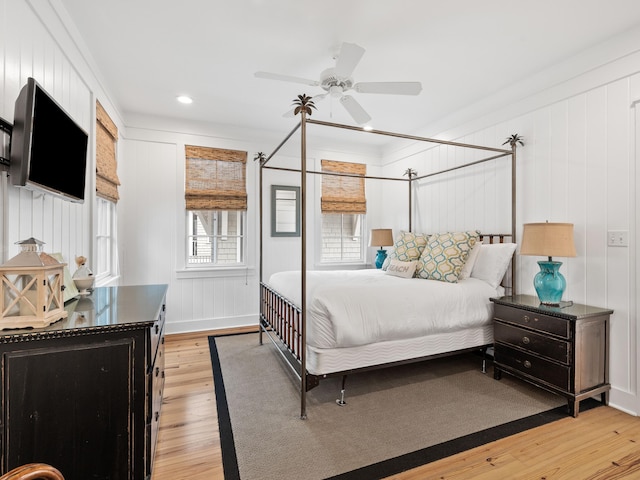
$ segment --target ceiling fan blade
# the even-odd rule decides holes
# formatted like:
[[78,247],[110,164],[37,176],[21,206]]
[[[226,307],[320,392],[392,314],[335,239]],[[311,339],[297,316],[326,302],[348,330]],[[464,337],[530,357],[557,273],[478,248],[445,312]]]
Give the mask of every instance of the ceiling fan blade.
[[358,125],[365,124],[371,120],[371,118],[365,110],[361,106],[352,96],[348,95],[344,95],[340,98],[340,102]]
[[353,90],[362,93],[395,94],[400,95],[417,95],[422,91],[422,86],[420,82],[360,82],[362,83],[357,83],[353,86]]
[[313,80],[297,77],[266,72],[259,71],[254,73],[255,77],[259,78],[275,80],[297,83],[299,83],[311,86],[316,86],[320,85],[320,81]]
[[[329,93],[323,93],[312,97],[312,102],[313,100],[314,104],[319,102],[325,98],[328,94]],[[296,107],[295,107],[283,114],[283,117],[287,117],[287,118],[295,116],[294,115],[294,114]]]
[[327,93],[320,94],[313,96],[311,100],[315,103],[319,102],[325,98],[328,94],[328,91]]
[[365,51],[365,49],[355,44],[349,43],[343,43],[339,54],[336,61],[336,65],[334,70],[336,75],[340,77],[350,77],[352,73],[362,57]]

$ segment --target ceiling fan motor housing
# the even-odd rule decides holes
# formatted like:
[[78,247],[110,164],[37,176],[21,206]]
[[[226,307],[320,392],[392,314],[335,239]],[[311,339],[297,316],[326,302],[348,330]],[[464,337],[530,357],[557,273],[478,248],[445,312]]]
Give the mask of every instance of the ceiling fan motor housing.
[[335,68],[328,68],[321,73],[321,77],[320,86],[326,91],[334,95],[338,95],[352,88],[354,83],[352,77],[342,77],[335,74]]

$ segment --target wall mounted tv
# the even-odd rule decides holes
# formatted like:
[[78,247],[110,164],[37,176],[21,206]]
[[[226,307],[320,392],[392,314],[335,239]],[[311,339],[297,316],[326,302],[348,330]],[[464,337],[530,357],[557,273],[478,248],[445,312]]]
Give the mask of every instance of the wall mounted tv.
[[75,202],[83,202],[85,193],[88,135],[64,110],[33,78],[29,78],[27,83],[22,89],[16,101],[10,151],[10,167],[9,171],[12,185],[22,186],[47,192]]

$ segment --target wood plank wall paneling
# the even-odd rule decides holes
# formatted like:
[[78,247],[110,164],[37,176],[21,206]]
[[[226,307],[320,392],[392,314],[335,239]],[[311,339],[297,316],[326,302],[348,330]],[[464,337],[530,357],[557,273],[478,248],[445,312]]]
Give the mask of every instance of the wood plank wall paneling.
[[126,150],[133,161],[124,162],[120,168],[122,173],[121,198],[122,205],[118,205],[121,230],[121,272],[125,283],[133,284],[150,283],[169,283],[172,276],[173,262],[168,262],[175,251],[174,245],[177,239],[173,202],[176,187],[173,174],[176,154],[175,145],[125,141]]
[[[26,2],[19,2],[4,0],[0,4],[3,14],[0,18],[0,43],[3,54],[0,63],[4,75],[0,84],[0,116],[12,123],[14,115],[14,103],[21,89],[26,83],[27,77],[33,76],[87,132],[91,132],[92,104],[92,95],[88,86],[48,32]],[[3,238],[6,242],[2,249],[2,262],[14,256],[18,251],[15,242],[33,236],[45,242],[44,250],[48,252],[61,252],[68,263],[71,272],[75,271],[74,256],[81,255],[91,256],[91,243],[90,202],[76,204],[34,191],[11,186],[9,181],[7,187],[7,205],[3,207],[6,229]],[[64,168],[64,143],[52,147],[52,161],[60,161],[60,168]],[[87,170],[91,171],[92,162],[90,158]],[[87,197],[92,198],[88,186]]]
[[[518,133],[525,137],[525,147],[518,148],[518,199],[516,232],[520,235],[522,223],[537,221],[568,221],[574,223],[577,257],[559,259],[568,285],[565,298],[577,302],[613,308],[615,312],[611,324],[611,381],[621,400],[626,394],[637,395],[637,328],[635,321],[637,306],[634,297],[636,250],[633,237],[629,248],[607,247],[608,230],[625,230],[634,234],[636,207],[633,201],[636,189],[634,135],[638,128],[630,107],[633,98],[640,99],[640,77],[636,76],[614,80],[541,107],[505,123],[487,126],[455,140],[468,143],[499,146],[509,134]],[[416,226],[424,231],[478,228],[485,231],[508,226],[510,194],[504,194],[504,185],[509,184],[509,171],[492,162],[463,177],[464,192],[454,187],[446,175],[440,182],[430,181],[416,192]],[[446,148],[435,148],[409,159],[398,159],[390,165],[396,170],[400,164],[423,173],[431,168],[450,166],[461,159]],[[535,294],[532,280],[539,269],[536,263],[540,258],[517,256],[519,293]],[[396,210],[406,208],[403,199],[384,197]],[[453,198],[462,201],[453,206]]]

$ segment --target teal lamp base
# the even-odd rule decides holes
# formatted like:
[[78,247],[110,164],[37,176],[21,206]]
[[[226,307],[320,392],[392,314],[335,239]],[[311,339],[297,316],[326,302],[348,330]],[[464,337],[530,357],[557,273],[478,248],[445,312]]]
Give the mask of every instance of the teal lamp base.
[[543,305],[559,306],[564,292],[566,288],[566,281],[564,276],[558,271],[563,262],[549,261],[537,261],[540,268],[540,272],[538,272],[534,278],[534,286],[540,301]]
[[381,268],[384,262],[387,257],[387,253],[385,249],[381,249],[377,251],[377,254],[375,262],[376,268],[379,269]]

